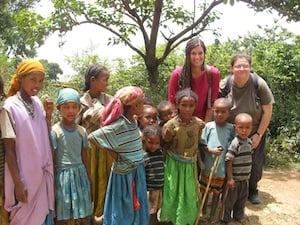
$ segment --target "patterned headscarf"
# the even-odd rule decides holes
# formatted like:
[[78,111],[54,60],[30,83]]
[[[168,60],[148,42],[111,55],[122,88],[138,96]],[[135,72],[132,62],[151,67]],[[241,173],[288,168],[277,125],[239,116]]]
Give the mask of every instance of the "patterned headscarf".
[[7,96],[8,95],[9,96],[15,95],[20,88],[20,85],[19,78],[23,77],[33,72],[41,72],[45,74],[45,70],[43,65],[37,60],[31,59],[25,59],[19,64],[16,70],[15,74],[13,74],[10,83],[10,85]]
[[69,88],[63,88],[58,91],[57,98],[57,106],[61,105],[65,103],[72,102],[76,103],[80,105],[80,98],[79,94],[75,89]]
[[[192,86],[191,79],[192,81],[191,66],[190,56],[192,49],[193,49],[198,46],[201,46],[203,49],[205,55],[206,53],[206,47],[203,41],[201,40],[197,37],[194,37],[188,41],[185,50],[185,62],[182,69],[179,79],[179,90],[182,90],[186,88],[192,88]],[[204,70],[204,61],[201,69]]]
[[144,97],[144,92],[139,87],[131,86],[126,86],[117,91],[114,97],[108,104],[105,108],[102,114],[101,121],[102,126],[108,125],[120,117],[123,112],[124,108],[124,106],[131,106],[135,104],[139,101],[142,101]]

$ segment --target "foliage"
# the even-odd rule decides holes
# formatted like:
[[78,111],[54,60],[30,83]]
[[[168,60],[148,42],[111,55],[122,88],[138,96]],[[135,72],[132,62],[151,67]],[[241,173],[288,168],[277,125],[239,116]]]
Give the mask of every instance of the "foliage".
[[[58,30],[62,35],[71,30],[75,26],[88,23],[93,24],[110,32],[112,35],[109,39],[109,44],[118,44],[122,43],[126,45],[142,58],[144,64],[147,70],[147,78],[152,89],[156,87],[160,78],[158,67],[163,64],[169,54],[176,49],[179,45],[192,37],[200,34],[205,31],[209,30],[216,35],[219,35],[215,30],[211,30],[209,25],[219,18],[219,14],[215,10],[220,4],[228,2],[225,0],[205,1],[195,5],[192,10],[185,7],[186,4],[182,5],[173,0],[158,0],[152,1],[144,0],[140,1],[124,0],[83,1],[73,0],[53,0],[55,10],[51,16],[52,25],[50,29],[54,31]],[[274,1],[255,1],[241,0],[258,11],[273,8],[278,11],[282,15],[286,15],[289,19],[298,21],[299,17],[298,3],[295,1],[290,1],[290,3],[278,4]],[[157,53],[157,41],[162,39],[165,44],[161,55]],[[135,44],[136,37],[144,40],[144,48],[140,49]],[[236,0],[230,0],[232,6]]]
[[[146,78],[147,78],[147,71],[140,56],[135,55],[131,59],[129,63],[130,67],[128,69],[128,66],[124,60],[120,59],[116,61],[117,65],[114,68],[118,68],[114,74],[110,77],[110,92],[115,93],[119,89],[124,86],[129,85],[134,85],[142,87],[147,96],[151,97],[155,105],[161,101],[167,98],[167,89],[169,77],[173,69],[177,66],[183,65],[182,64],[183,55],[175,51],[170,54],[165,61],[159,68],[159,72],[161,75],[159,81],[155,87],[151,86]],[[163,50],[164,46],[162,45],[158,47],[158,54]]]
[[2,53],[8,53],[20,58],[27,57],[32,57],[36,55],[36,48],[44,43],[45,38],[49,35],[48,29],[50,21],[45,19],[40,15],[32,10],[35,5],[40,0],[27,0],[21,1],[17,0],[7,1],[7,0],[0,3],[1,10],[0,17],[0,40],[2,40],[5,47],[2,49]]
[[249,0],[239,0],[242,2],[249,3],[247,4],[255,9],[255,10],[260,11],[273,9],[277,11],[282,17],[287,17],[288,21],[300,21],[300,13],[299,15],[300,9],[300,4],[299,0],[277,1],[279,0],[255,0],[257,1]]
[[275,99],[275,103],[273,111],[273,116],[269,126],[270,132],[270,145],[267,153],[269,165],[280,165],[289,164],[291,161],[296,162],[300,162],[300,141],[299,137],[300,127],[300,115],[299,113],[300,107],[297,103],[300,99],[300,79],[299,75],[300,67],[300,36],[295,35],[279,27],[264,28],[262,36],[256,33],[246,35],[235,40],[230,40],[224,43],[218,43],[208,47],[208,53],[213,53],[214,55],[208,54],[206,60],[219,68],[223,77],[227,76],[228,72],[230,58],[237,52],[248,52],[252,57],[252,62],[253,70],[259,74],[266,80],[272,91]]
[[43,64],[46,69],[46,72],[50,80],[56,81],[58,80],[58,76],[60,73],[60,76],[63,72],[59,65],[60,64],[48,62],[48,60],[42,59],[44,60],[40,60],[42,64]]
[[295,136],[290,136],[290,132],[289,128],[283,128],[279,135],[275,138],[270,138],[268,139],[266,152],[267,156],[266,161],[266,165],[269,167],[288,167],[294,163],[299,163],[300,161],[300,131],[298,130],[295,134]]
[[[214,1],[210,4],[206,3],[199,4],[192,13],[182,5],[177,5],[175,0],[161,0],[149,1],[145,0],[141,1],[121,0],[113,1],[109,0],[97,1],[58,0],[54,0],[54,4],[55,10],[51,16],[53,23],[52,30],[58,30],[63,33],[69,31],[75,26],[87,23],[94,24],[112,33],[113,36],[109,39],[109,44],[117,44],[122,43],[126,45],[134,51],[142,58],[147,70],[147,78],[152,87],[155,87],[159,78],[158,67],[163,64],[168,55],[178,46],[185,41],[194,36],[198,35],[202,32],[209,29],[209,25],[218,18],[217,14],[212,10],[224,1]],[[165,43],[163,53],[158,55],[157,50],[157,42],[161,38]],[[140,49],[135,44],[136,37],[144,40],[144,48]]]
[[[299,129],[300,125],[299,110],[299,104],[294,104],[299,101],[300,96],[299,91],[300,83],[299,79],[300,51],[299,43],[300,37],[290,33],[279,27],[274,27],[270,29],[263,29],[263,34],[254,33],[246,35],[235,40],[229,40],[224,43],[216,43],[207,47],[206,62],[211,65],[215,65],[221,72],[222,77],[227,76],[229,69],[229,63],[232,56],[238,52],[248,52],[252,57],[253,70],[260,74],[267,82],[271,88],[276,102],[274,106],[273,118],[269,127],[270,137],[267,152],[268,165],[282,165],[289,164],[291,161],[296,162],[300,162],[300,140]],[[132,57],[129,68],[122,60],[119,61],[118,70],[110,77],[110,89],[113,93],[122,86],[132,84],[141,86],[150,97],[157,103],[161,100],[166,98],[167,86],[169,77],[173,69],[178,65],[182,65],[183,54],[174,51],[167,59],[165,64],[158,68],[164,79],[159,80],[157,86],[154,90],[145,80],[147,74],[141,58],[137,56]]]

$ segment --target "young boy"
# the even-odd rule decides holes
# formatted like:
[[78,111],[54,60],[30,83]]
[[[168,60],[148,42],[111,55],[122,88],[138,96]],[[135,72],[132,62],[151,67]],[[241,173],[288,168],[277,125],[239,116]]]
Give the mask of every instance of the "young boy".
[[170,104],[172,103],[166,100],[162,100],[158,105],[157,108],[159,120],[159,124],[161,127],[169,120],[176,116],[176,110],[173,104]]
[[[207,214],[206,213],[206,207],[208,198],[210,193],[212,193],[212,201],[210,213],[210,220],[212,220],[215,214],[217,207],[219,198],[223,187],[226,174],[225,173],[225,155],[229,144],[234,137],[235,133],[232,124],[227,122],[230,114],[230,103],[228,99],[222,98],[218,98],[214,103],[213,107],[213,111],[214,121],[208,122],[204,128],[200,142],[200,151],[204,151],[204,169],[201,170],[200,189],[204,197],[205,191],[206,193],[204,200],[202,211],[203,215]],[[216,163],[215,170],[211,177],[211,181],[209,185],[208,184],[210,174],[215,161]]]
[[232,219],[241,223],[243,223],[245,219],[244,210],[245,212],[245,204],[247,200],[248,194],[248,183],[250,175],[252,163],[252,147],[251,140],[247,137],[250,135],[252,128],[252,117],[248,114],[244,113],[240,113],[235,117],[235,121],[234,128],[237,134],[237,135],[232,141],[227,151],[225,160],[226,162],[226,177],[227,183],[226,190],[224,194],[225,202],[223,214],[221,219],[228,225],[232,225]]
[[161,135],[162,137],[161,128],[157,125],[149,125],[144,128],[143,133],[143,144],[145,152],[144,155],[146,178],[148,197],[150,212],[150,225],[154,225],[158,222],[157,215],[158,210],[161,208],[162,198],[162,191],[164,180],[164,164],[163,157],[160,144],[161,144]]

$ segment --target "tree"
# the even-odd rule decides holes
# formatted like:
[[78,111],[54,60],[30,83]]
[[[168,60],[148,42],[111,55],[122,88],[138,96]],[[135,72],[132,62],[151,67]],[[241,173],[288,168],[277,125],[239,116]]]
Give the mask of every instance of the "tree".
[[255,1],[251,0],[239,0],[246,3],[257,11],[270,10],[272,9],[277,11],[282,17],[287,17],[288,21],[300,21],[300,1],[298,0],[288,0],[284,1],[272,0],[266,0],[268,1],[263,0],[259,0]]
[[3,0],[0,4],[1,9],[0,16],[0,40],[2,40],[4,44],[5,48],[2,49],[2,53],[6,53],[18,57],[32,57],[36,55],[35,49],[39,46],[43,44],[45,39],[49,34],[48,25],[49,21],[45,20],[42,16],[35,12],[33,12],[33,8],[40,0]]
[[[86,3],[86,1],[70,0],[54,0],[54,4],[55,10],[52,15],[53,26],[52,30],[58,30],[63,33],[69,31],[75,26],[88,23],[94,24],[111,32],[114,36],[109,39],[109,44],[116,44],[123,43],[128,46],[142,58],[148,72],[148,81],[154,88],[159,76],[158,68],[172,51],[183,42],[194,36],[198,35],[202,32],[209,29],[209,24],[218,18],[216,14],[213,10],[217,5],[221,4],[224,0],[216,0],[209,4],[205,3],[194,7],[194,11],[200,14],[199,16],[179,5],[173,0],[157,0],[153,1],[145,0],[141,1],[123,0],[118,0],[114,1],[110,0],[94,1],[90,3]],[[165,49],[159,56],[156,51],[159,32],[165,43]],[[144,39],[144,48],[140,49],[135,43],[135,36]]]
[[[52,30],[58,30],[63,34],[69,31],[75,26],[83,24],[94,24],[114,34],[109,40],[109,44],[117,44],[122,43],[126,45],[138,54],[143,59],[148,75],[148,80],[152,87],[155,88],[159,77],[158,68],[172,51],[179,45],[192,37],[200,34],[204,31],[210,30],[209,25],[219,18],[214,9],[222,3],[227,2],[227,0],[215,0],[195,5],[193,10],[187,10],[184,6],[176,4],[175,0],[142,0],[138,1],[128,0],[106,0],[98,1],[58,0],[53,0],[55,9],[51,17],[53,24]],[[289,16],[289,18],[297,20],[299,15],[289,10],[291,7],[300,5],[295,1],[290,4],[283,4],[279,7],[272,1],[252,1],[241,0],[257,10],[263,10],[267,8],[274,7],[283,15]],[[156,50],[159,37],[164,41],[165,49],[159,55]],[[136,46],[135,38],[140,38],[144,40],[144,46],[142,49]],[[231,0],[230,3],[234,4],[235,0]]]
[[58,76],[59,74],[63,74],[63,72],[59,65],[60,64],[48,62],[48,60],[43,60],[45,59],[41,60],[40,60],[42,64],[43,64],[46,69],[47,72],[46,73],[50,80],[56,81],[58,80]]

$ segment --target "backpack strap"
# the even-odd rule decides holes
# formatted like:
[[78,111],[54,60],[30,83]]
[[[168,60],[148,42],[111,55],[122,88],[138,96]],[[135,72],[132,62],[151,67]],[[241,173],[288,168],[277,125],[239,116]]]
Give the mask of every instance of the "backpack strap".
[[205,68],[208,82],[208,88],[207,103],[207,108],[211,108],[211,104],[212,88],[212,74],[210,66],[206,65],[205,64]]
[[251,72],[253,73],[250,73],[251,77],[252,78],[255,91],[255,102],[257,109],[261,104],[260,93],[259,89],[258,80],[258,76],[255,72]]
[[228,95],[231,91],[233,76],[232,74],[227,76],[225,85],[222,95],[223,97],[227,97]]

